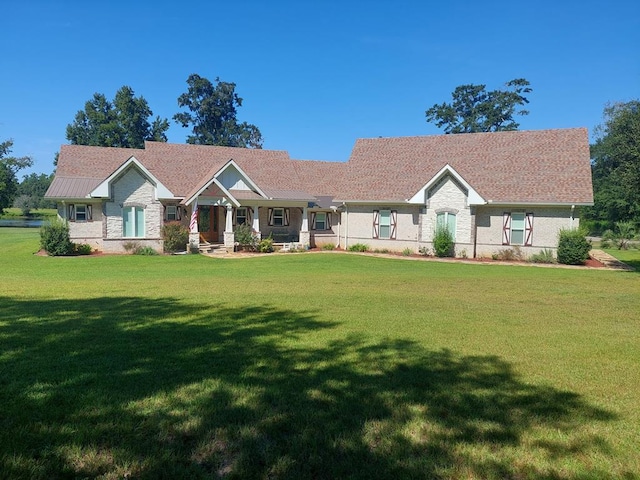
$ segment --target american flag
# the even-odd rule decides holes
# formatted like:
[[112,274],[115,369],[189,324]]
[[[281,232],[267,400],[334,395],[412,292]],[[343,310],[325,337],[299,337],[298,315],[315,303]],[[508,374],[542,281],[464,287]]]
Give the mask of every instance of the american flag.
[[197,223],[198,207],[197,198],[196,198],[192,206],[192,212],[190,222],[190,232],[193,233],[198,233],[198,221]]

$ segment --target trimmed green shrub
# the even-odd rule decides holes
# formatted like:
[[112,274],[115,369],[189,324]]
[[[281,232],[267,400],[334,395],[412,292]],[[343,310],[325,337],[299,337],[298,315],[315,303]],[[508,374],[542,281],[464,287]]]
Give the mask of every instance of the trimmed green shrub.
[[441,257],[454,257],[454,244],[453,237],[451,233],[447,227],[443,227],[441,228],[437,228],[434,237],[433,242],[433,246],[436,256]]
[[407,247],[402,251],[402,255],[405,256],[409,256],[413,254],[413,250],[412,249]]
[[591,248],[591,244],[586,238],[585,231],[580,229],[562,229],[559,233],[559,241],[557,253],[557,259],[559,263],[571,265],[582,265],[589,257],[589,252]]
[[369,249],[368,245],[359,243],[357,243],[348,247],[348,251],[355,252],[365,252],[369,250]]
[[267,238],[265,238],[260,241],[258,245],[258,249],[260,253],[270,253],[274,251],[273,240],[274,239],[270,236]]
[[236,227],[234,234],[234,238],[236,243],[240,246],[255,251],[258,247],[258,241],[256,235],[255,235],[251,226],[247,224],[241,224]]
[[331,251],[335,249],[335,245],[332,243],[326,243],[321,246],[321,249],[324,250]]
[[77,255],[89,255],[91,254],[93,249],[92,249],[91,245],[87,244],[75,244],[74,242],[73,247],[73,253]]
[[551,249],[542,249],[539,253],[531,255],[530,261],[534,263],[546,263],[548,264],[557,262]]
[[145,247],[140,247],[135,250],[134,253],[136,255],[151,256],[158,255],[158,252],[151,247],[149,246],[143,246]]
[[189,239],[189,231],[187,227],[179,222],[168,222],[164,225],[162,231],[164,243],[164,250],[167,252],[172,253],[185,250]]
[[53,221],[49,224],[40,228],[40,244],[42,249],[46,251],[49,255],[56,256],[63,256],[71,254],[73,251],[73,245],[70,240],[69,227],[65,221]]

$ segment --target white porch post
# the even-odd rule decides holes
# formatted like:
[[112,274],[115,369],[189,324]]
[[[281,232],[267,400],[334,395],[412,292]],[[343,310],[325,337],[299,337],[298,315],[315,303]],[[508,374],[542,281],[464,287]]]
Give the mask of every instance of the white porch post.
[[299,237],[299,241],[302,245],[306,247],[310,247],[310,234],[308,226],[308,208],[306,205],[303,209],[302,218],[302,223],[300,232]]
[[234,248],[235,241],[233,229],[233,209],[232,205],[227,205],[226,208],[225,226],[224,237],[224,244],[227,251],[233,252]]
[[257,205],[253,207],[252,229],[255,233],[259,241],[261,238],[260,226],[259,215],[259,208]]

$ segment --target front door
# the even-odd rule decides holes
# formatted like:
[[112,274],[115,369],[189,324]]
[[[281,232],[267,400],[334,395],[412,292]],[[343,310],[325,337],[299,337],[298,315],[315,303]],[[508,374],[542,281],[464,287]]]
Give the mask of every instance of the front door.
[[218,243],[218,206],[203,205],[198,207],[198,230],[200,234],[200,240],[211,243]]

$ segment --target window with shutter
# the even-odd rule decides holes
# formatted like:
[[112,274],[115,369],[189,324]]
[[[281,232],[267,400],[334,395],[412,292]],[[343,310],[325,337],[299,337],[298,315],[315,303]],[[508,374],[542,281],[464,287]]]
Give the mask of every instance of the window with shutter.
[[502,245],[509,245],[511,237],[511,215],[508,211],[503,214],[503,224]]
[[380,212],[378,210],[374,210],[373,213],[373,232],[372,236],[374,239],[379,237],[380,216]]
[[533,231],[533,218],[534,214],[532,213],[527,213],[525,219],[525,246],[529,246],[533,245],[532,241]]

